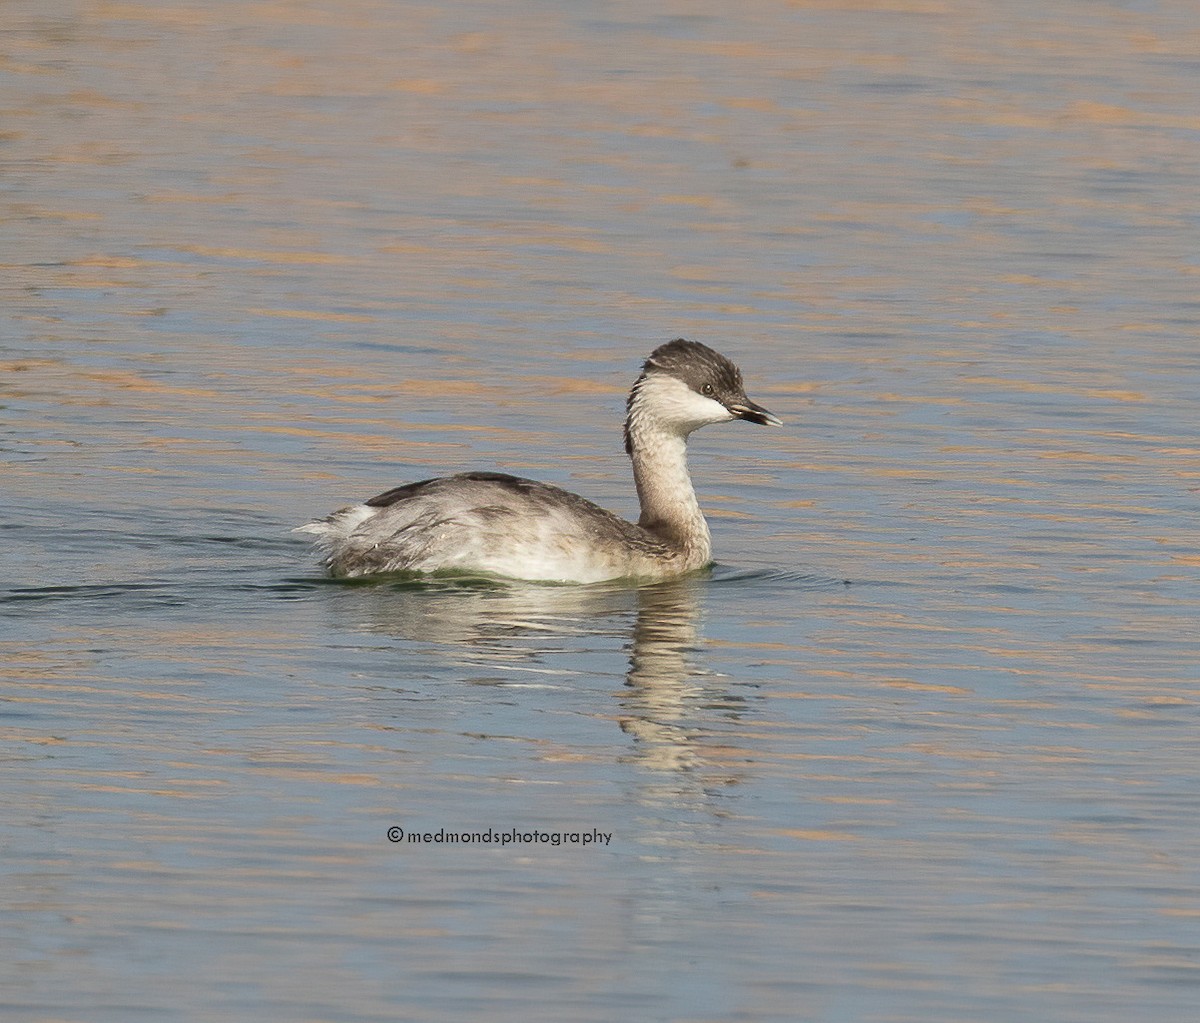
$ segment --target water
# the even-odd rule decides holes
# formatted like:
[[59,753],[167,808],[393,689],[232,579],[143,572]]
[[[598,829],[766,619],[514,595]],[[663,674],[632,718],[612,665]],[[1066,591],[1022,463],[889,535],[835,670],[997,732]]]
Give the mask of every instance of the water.
[[[0,639],[5,767],[0,937],[6,1020],[497,1020],[1192,1021],[1200,990],[1197,494],[1200,490],[1195,13],[1187,3],[830,3],[666,4],[8,4],[0,37],[2,552]],[[713,575],[644,589],[328,583],[290,526],[406,479],[494,467],[564,484],[624,514],[636,514],[619,432],[624,393],[649,349],[678,334],[710,343],[742,364],[750,395],[787,420],[783,432],[732,424],[696,435],[691,462],[718,552]],[[520,834],[530,841],[390,843],[387,830]]]

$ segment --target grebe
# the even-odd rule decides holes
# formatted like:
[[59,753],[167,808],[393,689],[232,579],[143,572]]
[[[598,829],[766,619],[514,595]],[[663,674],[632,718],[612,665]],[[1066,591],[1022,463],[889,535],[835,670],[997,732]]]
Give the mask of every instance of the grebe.
[[624,435],[642,512],[636,525],[560,487],[499,473],[475,472],[408,483],[294,530],[315,535],[331,576],[347,578],[397,572],[445,572],[486,574],[533,581],[587,583],[623,578],[663,579],[700,569],[711,562],[711,536],[693,489],[686,463],[686,438],[704,425],[740,419],[760,425],[782,426],[781,420],[746,397],[740,370],[730,361],[702,343],[678,339],[658,347],[647,360],[628,397]]

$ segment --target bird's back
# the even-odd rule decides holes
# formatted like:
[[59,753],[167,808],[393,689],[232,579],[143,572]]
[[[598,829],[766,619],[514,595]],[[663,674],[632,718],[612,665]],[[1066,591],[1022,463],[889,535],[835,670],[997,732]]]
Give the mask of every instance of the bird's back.
[[[647,531],[578,496],[555,486],[500,473],[476,472],[405,484],[300,529],[315,534],[327,553],[327,565],[334,576],[353,577],[393,572],[473,572],[546,581],[592,582],[629,576],[657,576],[679,573],[681,553]],[[701,565],[682,565],[682,571]]]

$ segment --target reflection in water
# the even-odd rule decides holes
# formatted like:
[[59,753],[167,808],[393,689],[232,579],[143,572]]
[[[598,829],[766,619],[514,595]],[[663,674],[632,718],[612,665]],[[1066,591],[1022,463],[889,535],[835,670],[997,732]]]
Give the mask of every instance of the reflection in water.
[[417,642],[435,642],[446,656],[462,659],[471,664],[532,662],[549,650],[548,641],[555,636],[620,635],[619,620],[630,612],[634,602],[632,590],[615,586],[557,586],[472,578],[425,578],[387,584],[331,583],[350,600],[332,605],[342,614],[352,611],[358,616],[350,626]]
[[[629,644],[625,688],[620,695],[619,728],[635,741],[635,762],[657,772],[693,772],[702,766],[701,741],[707,730],[697,711],[727,717],[743,701],[729,692],[714,694],[697,680],[714,677],[701,660],[700,599],[710,579],[694,576],[635,588],[610,585],[567,587],[441,579],[368,586],[352,585],[345,587],[357,611],[368,610],[369,619],[358,618],[353,626],[419,643],[435,641],[439,658],[453,658],[477,672],[464,681],[518,687],[555,686],[561,678],[581,671],[555,666],[565,642],[587,636],[593,648],[603,649],[603,637]],[[578,642],[569,644],[572,663],[579,663]],[[604,674],[602,662],[595,673]]]
[[627,681],[628,691],[623,700],[626,713],[621,720],[621,728],[639,742],[638,759],[647,766],[662,771],[693,770],[697,765],[696,728],[686,723],[689,704],[694,704],[701,688],[692,680],[700,673],[692,659],[698,648],[696,580],[687,579],[638,590],[639,605],[633,635]]
[[[3,1002],[39,1019],[206,1018],[377,1020],[624,1018],[1010,1020],[1170,1023],[1196,1017],[1197,617],[1197,304],[1194,2],[864,3],[860,0],[723,5],[12,3],[3,6],[5,297],[0,303],[1,647],[5,789],[25,811],[4,815]],[[310,563],[285,528],[387,470],[397,480],[491,466],[582,487],[600,498],[622,488],[626,464],[596,397],[621,406],[632,360],[677,331],[771,360],[770,405],[802,422],[752,467],[735,433],[703,437],[694,464],[726,557],[847,574],[856,586],[778,575],[613,591],[449,583],[358,588],[279,579]],[[597,824],[617,837],[599,854],[397,856],[380,836],[403,809],[445,821]]]

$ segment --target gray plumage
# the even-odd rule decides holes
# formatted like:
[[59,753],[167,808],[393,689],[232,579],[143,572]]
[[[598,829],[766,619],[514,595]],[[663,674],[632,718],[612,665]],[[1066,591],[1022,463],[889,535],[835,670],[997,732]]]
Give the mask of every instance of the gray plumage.
[[699,426],[739,418],[762,425],[780,425],[779,420],[746,397],[740,372],[727,358],[699,343],[678,339],[656,349],[647,360],[629,396],[625,426],[626,449],[632,460],[642,514],[636,526],[577,495],[551,485],[500,473],[475,472],[408,483],[297,529],[314,535],[326,554],[325,563],[332,576],[353,577],[405,571],[477,573],[531,580],[586,583],[618,578],[664,578],[701,568],[711,561],[711,541],[686,468],[686,438]]

